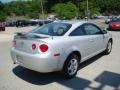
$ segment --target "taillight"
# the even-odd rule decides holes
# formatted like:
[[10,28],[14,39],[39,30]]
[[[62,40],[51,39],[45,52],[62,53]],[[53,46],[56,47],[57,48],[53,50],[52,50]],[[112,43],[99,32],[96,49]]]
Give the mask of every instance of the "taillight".
[[48,49],[48,45],[44,44],[41,44],[39,47],[40,51],[42,52],[46,52]]
[[35,50],[36,48],[36,44],[32,44],[32,50]]

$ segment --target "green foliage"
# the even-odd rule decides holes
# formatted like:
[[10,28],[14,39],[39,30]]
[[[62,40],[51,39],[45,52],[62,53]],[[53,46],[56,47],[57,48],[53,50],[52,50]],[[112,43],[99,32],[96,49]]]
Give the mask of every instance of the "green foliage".
[[69,3],[63,4],[64,3],[57,4],[52,7],[52,10],[57,14],[57,18],[58,17],[61,19],[71,19],[75,17],[77,13],[77,7],[71,2],[67,2]]
[[28,17],[30,18],[37,19],[39,18],[39,13],[35,12],[30,12],[32,13],[28,13]]
[[0,11],[3,11],[4,7],[3,3],[0,1]]
[[13,1],[9,3],[6,3],[5,6],[4,10],[5,9],[7,15],[10,15],[14,14],[18,16],[23,16],[27,14],[27,2],[19,0],[20,1]]
[[112,14],[116,14],[114,15],[119,14],[120,14],[120,0],[97,0],[97,5],[99,6],[100,10],[100,12],[108,15]]
[[0,22],[2,22],[6,20],[6,14],[4,12],[4,5],[1,1],[0,3]]
[[[44,11],[46,14],[50,13],[54,13],[61,19],[69,19],[79,16],[85,17],[86,5],[86,0],[42,0],[43,2]],[[0,20],[4,20],[6,19],[6,15],[9,16],[15,15],[18,16],[24,16],[30,18],[39,18],[42,10],[41,9],[41,0],[14,0],[14,1],[7,3],[2,3],[0,0]],[[100,15],[98,14],[109,15],[119,15],[120,13],[120,0],[87,0],[89,1],[89,5],[90,15],[91,16],[95,14]]]
[[6,15],[4,13],[0,13],[0,22],[4,22],[6,19]]
[[[90,2],[89,3],[89,9],[88,7],[90,16],[94,15],[95,14],[99,15],[100,13],[100,8],[98,7],[94,7],[94,3]],[[84,16],[86,15],[86,1],[82,1],[84,2],[81,2],[79,6],[80,6],[80,9],[79,10],[81,15]]]
[[[11,16],[11,15],[15,14],[17,16],[26,16],[26,15],[30,18],[39,18],[39,14],[41,13],[41,0],[27,0],[29,1],[25,0],[16,0],[18,1],[13,1],[9,3],[7,3],[5,4],[5,8],[6,14]],[[42,0],[43,2],[43,6],[46,2],[46,0]]]

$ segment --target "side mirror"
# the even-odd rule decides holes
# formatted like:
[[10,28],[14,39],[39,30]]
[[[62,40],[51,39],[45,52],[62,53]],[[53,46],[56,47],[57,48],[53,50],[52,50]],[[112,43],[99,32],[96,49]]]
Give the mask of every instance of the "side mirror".
[[102,26],[102,30],[103,34],[107,34],[107,28],[103,27]]
[[104,29],[102,30],[103,34],[107,34],[107,30]]

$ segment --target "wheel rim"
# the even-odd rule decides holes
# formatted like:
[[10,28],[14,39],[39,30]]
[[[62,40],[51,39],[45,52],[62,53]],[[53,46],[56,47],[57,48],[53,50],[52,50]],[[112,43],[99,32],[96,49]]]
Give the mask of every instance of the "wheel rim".
[[78,64],[77,59],[71,59],[68,65],[68,74],[70,75],[74,75],[76,73],[78,66]]
[[112,48],[112,45],[110,41],[108,44],[108,53],[110,53]]

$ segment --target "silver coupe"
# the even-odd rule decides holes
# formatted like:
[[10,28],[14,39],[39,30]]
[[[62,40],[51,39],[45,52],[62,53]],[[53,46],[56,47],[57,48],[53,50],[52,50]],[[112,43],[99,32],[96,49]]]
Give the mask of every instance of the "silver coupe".
[[29,32],[25,33],[16,33],[16,36],[15,34],[13,42],[13,46],[11,49],[11,56],[14,63],[29,69],[32,70],[44,73],[49,72],[58,71],[62,71],[66,78],[70,78],[74,77],[77,73],[79,64],[84,61],[102,52],[106,53],[104,54],[108,54],[110,53],[112,49],[112,45],[113,41],[111,34],[106,31],[101,29],[96,25],[92,23],[84,21],[57,21],[59,22],[54,22],[38,27],[35,29]]

